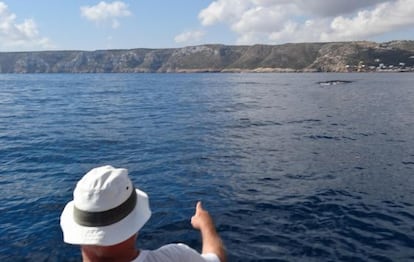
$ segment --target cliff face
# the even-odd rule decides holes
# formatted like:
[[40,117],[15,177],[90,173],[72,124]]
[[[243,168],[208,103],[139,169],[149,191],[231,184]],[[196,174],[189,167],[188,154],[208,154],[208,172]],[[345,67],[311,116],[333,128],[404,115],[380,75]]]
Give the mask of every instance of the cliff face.
[[386,43],[361,42],[325,43],[307,43],[276,45],[235,46],[215,45],[207,45],[170,49],[141,49],[119,50],[79,51],[11,52],[0,54],[0,73],[89,73],[154,72],[301,72],[306,71],[339,72],[348,71],[355,66],[377,67],[381,65],[404,65],[404,67],[414,67],[414,41],[395,41]]

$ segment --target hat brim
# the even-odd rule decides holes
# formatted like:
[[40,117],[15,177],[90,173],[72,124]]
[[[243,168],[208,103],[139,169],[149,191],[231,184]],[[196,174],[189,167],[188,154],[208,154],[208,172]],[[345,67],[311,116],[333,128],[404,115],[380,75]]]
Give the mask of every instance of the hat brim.
[[151,216],[151,211],[149,207],[149,202],[147,194],[139,189],[136,189],[137,198],[136,205],[133,211],[119,222],[107,226],[97,227],[90,227],[82,226],[76,223],[73,216],[74,201],[70,201],[65,207],[60,218],[60,224],[63,232],[64,242],[71,244],[82,245],[94,245],[109,246],[117,244],[124,241],[139,231]]

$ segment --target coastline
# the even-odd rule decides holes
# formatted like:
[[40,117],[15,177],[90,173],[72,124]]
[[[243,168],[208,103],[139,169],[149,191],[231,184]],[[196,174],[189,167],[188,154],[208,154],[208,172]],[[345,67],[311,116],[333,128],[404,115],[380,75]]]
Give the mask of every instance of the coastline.
[[4,52],[0,52],[0,73],[278,73],[345,72],[414,72],[414,41],[394,41],[383,43],[360,41],[358,42],[299,43],[276,45],[231,46],[218,44],[166,49],[147,49],[141,48],[126,50],[67,51]]

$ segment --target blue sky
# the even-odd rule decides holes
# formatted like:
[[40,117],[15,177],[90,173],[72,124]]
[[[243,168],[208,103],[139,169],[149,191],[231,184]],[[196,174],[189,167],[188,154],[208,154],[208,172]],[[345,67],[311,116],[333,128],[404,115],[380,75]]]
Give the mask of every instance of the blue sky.
[[146,48],[170,48],[201,44],[218,43],[233,45],[248,44],[281,44],[291,42],[352,41],[356,40],[385,41],[400,39],[414,40],[414,0],[196,0],[181,0],[177,1],[145,0],[102,1],[84,0],[41,0],[31,1],[15,0],[0,0],[0,51],[55,50],[84,50]]

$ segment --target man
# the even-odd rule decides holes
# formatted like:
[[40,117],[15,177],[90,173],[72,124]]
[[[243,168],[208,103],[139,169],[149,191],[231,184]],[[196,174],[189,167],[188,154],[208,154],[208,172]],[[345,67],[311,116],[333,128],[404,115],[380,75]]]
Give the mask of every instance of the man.
[[136,242],[138,232],[151,216],[147,194],[133,186],[126,169],[116,168],[109,166],[102,166],[91,170],[78,182],[74,191],[74,199],[67,204],[62,213],[60,222],[64,237],[65,243],[80,245],[83,261],[97,262],[104,261],[121,262],[125,261],[144,262],[175,261],[226,262],[226,256],[222,242],[216,231],[213,221],[208,212],[203,209],[201,202],[197,203],[195,213],[191,220],[192,226],[196,229],[200,230],[202,239],[202,254],[183,244],[170,244],[153,251],[136,249]]

